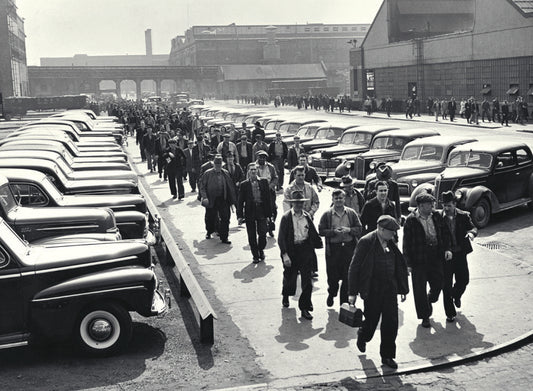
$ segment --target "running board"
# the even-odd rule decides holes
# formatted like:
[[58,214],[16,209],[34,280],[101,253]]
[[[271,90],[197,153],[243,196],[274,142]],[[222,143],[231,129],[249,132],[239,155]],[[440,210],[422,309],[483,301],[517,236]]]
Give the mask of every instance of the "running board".
[[528,204],[529,202],[533,202],[533,199],[529,198],[521,198],[511,202],[505,203],[499,205],[500,207],[498,211],[499,212],[507,210],[524,204]]

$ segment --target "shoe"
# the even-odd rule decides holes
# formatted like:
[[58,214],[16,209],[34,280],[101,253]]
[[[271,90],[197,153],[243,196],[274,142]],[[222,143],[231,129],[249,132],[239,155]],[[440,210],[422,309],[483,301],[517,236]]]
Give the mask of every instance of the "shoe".
[[312,272],[312,278],[318,278],[318,273],[316,272]]
[[175,199],[177,198],[177,195],[173,195],[172,198]]
[[259,259],[263,261],[265,260],[265,255],[264,250],[259,250]]
[[289,300],[288,296],[284,295],[282,299],[282,303],[283,307],[288,308],[289,306]]
[[365,353],[366,349],[366,343],[361,336],[361,330],[360,328],[357,334],[358,336],[356,343],[357,347],[358,348],[360,352]]
[[259,258],[255,258],[254,256],[253,260],[253,264],[256,264],[260,262],[260,259]]
[[326,303],[328,307],[332,307],[334,303],[334,297],[330,295],[328,295]]
[[308,311],[312,312],[314,309],[313,305],[311,304],[308,309]]
[[211,235],[212,234],[208,233],[205,235],[205,239],[211,239]]
[[461,306],[461,299],[459,298],[455,298],[454,301],[455,307],[460,308]]
[[180,195],[179,197],[179,201],[180,200],[184,199],[184,195]]
[[302,310],[301,312],[301,316],[306,319],[308,320],[312,320],[313,318],[313,317],[308,310]]
[[451,323],[455,321],[455,317],[453,315],[452,317],[448,317],[446,318],[446,322],[447,322]]
[[227,239],[221,239],[221,243],[226,244],[232,244],[230,243],[232,242]]
[[274,234],[272,230],[269,231],[269,236],[272,237],[274,237]]
[[430,328],[431,325],[430,322],[429,318],[424,318],[421,323],[422,327],[426,328]]
[[192,188],[191,193],[195,193],[196,191],[196,189],[193,189]]
[[389,368],[396,369],[398,368],[398,366],[394,359],[390,358],[382,358],[382,364],[389,367]]
[[161,179],[162,178],[162,174],[160,172],[159,174],[159,178]]

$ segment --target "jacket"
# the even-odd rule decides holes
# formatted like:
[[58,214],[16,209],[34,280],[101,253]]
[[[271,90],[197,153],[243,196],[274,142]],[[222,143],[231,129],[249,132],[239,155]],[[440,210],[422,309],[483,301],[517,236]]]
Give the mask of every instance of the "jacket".
[[184,153],[180,148],[176,146],[177,147],[168,147],[163,154],[163,158],[167,161],[166,168],[167,172],[174,173],[180,169],[184,169],[186,165],[186,157]]
[[[200,193],[202,199],[207,198],[208,202],[207,208],[213,208],[215,199],[213,195],[217,192],[215,188],[216,182],[214,179],[215,175],[217,175],[214,168],[211,168],[203,173],[200,179]],[[225,181],[226,189],[226,201],[231,205],[235,205],[237,201],[236,196],[235,186],[229,174],[225,169],[221,169],[222,174]]]
[[[355,295],[360,294],[363,300],[368,299],[371,286],[375,260],[378,255],[376,252],[381,245],[376,231],[372,231],[360,239],[357,245],[349,268],[348,277],[348,295]],[[409,293],[408,276],[407,268],[405,260],[398,248],[393,241],[388,241],[388,247],[395,253],[395,267],[397,287],[398,289],[397,294],[405,295]]]
[[[247,179],[241,183],[239,190],[237,206],[236,210],[237,218],[246,218],[250,216],[254,216],[254,210],[256,206],[253,196],[252,186],[250,180]],[[263,215],[266,217],[272,216],[271,192],[269,190],[269,185],[267,180],[263,178],[258,178],[259,189],[261,196],[261,207],[263,211]]]
[[[269,144],[268,151],[269,157],[269,161],[272,161],[277,158],[275,151],[276,141],[274,140]],[[281,158],[282,160],[286,160],[287,159],[288,149],[286,143],[282,141],[281,143],[282,145],[282,154]]]
[[222,167],[224,169],[229,173],[231,178],[236,186],[240,186],[238,185],[245,179],[245,175],[244,172],[242,168],[239,163],[234,163],[234,169],[233,173],[230,172],[228,168],[227,163],[224,163]]
[[[467,233],[471,233],[475,236],[477,236],[477,228],[474,226],[470,216],[470,213],[456,208],[455,227],[455,235],[457,244],[459,245],[462,253],[468,254],[473,251],[472,246],[470,240],[466,237]],[[441,214],[445,222],[447,218],[444,214],[444,210]]]
[[[334,212],[334,208],[333,207],[324,212],[322,216],[319,223],[318,230],[320,236],[324,236],[326,241],[326,256],[330,255],[330,244],[331,237],[335,236],[336,232],[332,228],[332,216]],[[352,237],[352,241],[356,243],[361,235],[362,229],[361,223],[356,212],[352,208],[346,207],[346,213],[347,213],[350,226],[350,234]]]
[[288,166],[289,170],[291,170],[299,164],[299,156],[303,153],[305,153],[305,149],[301,146],[299,146],[299,154],[296,150],[295,146],[291,146],[293,147],[288,148],[287,158]]
[[393,202],[387,198],[386,201],[387,206],[384,211],[383,211],[380,203],[376,197],[375,197],[365,203],[362,209],[360,217],[361,223],[363,227],[363,235],[376,229],[377,223],[378,218],[382,215],[389,215],[397,219],[400,217],[396,215],[396,210]]
[[[280,224],[278,235],[278,245],[282,256],[285,252],[290,257],[294,256],[295,252],[294,235],[294,228],[292,218],[292,209],[283,214]],[[308,243],[314,248],[322,248],[323,244],[310,216],[307,212],[303,211],[304,215],[307,219],[309,231],[308,232]]]

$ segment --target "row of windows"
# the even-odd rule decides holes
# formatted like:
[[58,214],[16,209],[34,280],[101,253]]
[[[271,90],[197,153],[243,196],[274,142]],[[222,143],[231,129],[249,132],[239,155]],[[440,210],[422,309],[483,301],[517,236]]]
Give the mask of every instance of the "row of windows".
[[[367,31],[367,27],[365,26],[360,27],[352,26],[350,29],[346,26],[341,27],[341,30],[339,30],[339,26],[333,26],[332,28],[331,26],[331,31],[338,32],[339,31],[343,31],[345,32],[350,30],[351,31],[360,31],[364,32]],[[328,26],[324,26],[326,27],[313,27],[312,31],[317,32],[321,31],[328,32],[330,31],[330,27]],[[311,32],[311,28],[312,27],[307,27],[303,30],[306,32]]]

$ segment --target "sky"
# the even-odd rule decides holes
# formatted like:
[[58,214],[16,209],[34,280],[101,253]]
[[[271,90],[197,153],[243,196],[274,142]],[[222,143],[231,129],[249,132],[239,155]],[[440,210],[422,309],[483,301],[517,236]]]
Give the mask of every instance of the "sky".
[[152,29],[153,54],[169,54],[171,39],[178,35],[183,35],[188,28],[195,25],[264,24],[349,23],[371,23],[383,0],[179,0],[16,0],[19,16],[25,19],[26,47],[28,65],[40,65],[40,57],[71,57],[76,54],[99,55],[132,55],[145,53],[144,31],[148,28]]

